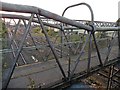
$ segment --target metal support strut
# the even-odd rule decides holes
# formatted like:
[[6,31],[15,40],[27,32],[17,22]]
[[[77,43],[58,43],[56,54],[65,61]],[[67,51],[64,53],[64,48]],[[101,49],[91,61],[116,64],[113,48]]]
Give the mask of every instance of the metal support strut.
[[[81,3],[69,6],[63,11],[62,16],[55,14],[37,7],[24,5],[11,4],[2,2],[0,2],[1,5],[2,3],[2,11],[10,12],[27,13],[31,14],[31,16],[30,17],[26,17],[21,15],[13,15],[9,16],[9,14],[5,15],[5,17],[15,19],[19,19],[18,23],[16,25],[15,30],[11,38],[10,44],[8,48],[9,48],[14,42],[17,48],[11,51],[14,55],[14,62],[13,62],[7,77],[3,81],[3,89],[7,89],[8,86],[16,66],[16,62],[18,61],[20,54],[23,60],[24,61],[25,61],[21,51],[26,48],[26,49],[30,49],[30,48],[38,50],[39,54],[41,55],[43,54],[44,55],[43,51],[39,51],[39,48],[42,48],[40,44],[38,47],[38,45],[35,41],[34,37],[31,35],[30,30],[30,26],[32,29],[31,23],[33,22],[38,23],[35,25],[39,25],[43,32],[46,40],[48,44],[47,45],[43,45],[45,47],[49,47],[50,49],[49,53],[47,55],[47,60],[52,51],[55,60],[58,66],[56,69],[60,69],[60,73],[63,79],[62,78],[60,83],[59,81],[59,84],[68,82],[79,78],[88,76],[88,74],[91,74],[98,71],[99,70],[109,66],[113,66],[109,68],[111,69],[110,70],[107,88],[109,89],[111,86],[112,82],[112,78],[115,74],[119,72],[120,71],[113,73],[114,65],[115,64],[117,63],[119,58],[120,58],[120,28],[118,24],[118,27],[102,27],[102,24],[104,24],[104,21],[101,25],[101,22],[98,23],[98,27],[95,27],[96,22],[94,22],[94,16],[93,11],[90,5],[86,3]],[[112,59],[114,60],[108,60],[111,62],[107,62],[104,66],[103,64],[99,50],[96,40],[95,33],[97,31],[118,31],[118,35],[119,53],[118,58]],[[57,49],[50,40],[50,39],[44,25],[59,29],[61,30],[61,56],[61,58],[63,54],[63,50],[62,46],[64,45],[63,42],[63,36],[65,37],[68,46],[67,49],[69,48],[68,53],[69,59],[67,64],[65,63],[61,64],[62,61],[60,62],[57,52],[58,50],[60,53],[60,50]],[[64,34],[66,34],[64,30],[68,31],[69,33],[69,30],[73,30],[74,28],[77,29],[85,29],[83,30],[87,31],[86,40],[83,44],[81,50],[80,49],[79,54],[76,55],[77,57],[75,61],[73,60],[72,62],[71,57],[71,53],[74,49],[70,41],[70,36],[69,38]],[[83,20],[81,24],[80,22],[63,17],[65,13],[69,8],[74,7],[79,5],[86,5],[89,9],[91,13],[91,21],[85,21],[85,23],[89,23],[88,25],[84,24],[84,22]],[[87,44],[89,45],[88,52],[88,56],[87,69],[81,74],[83,68],[79,67],[81,68],[80,72],[75,72],[76,69],[79,64],[83,64],[80,61],[82,56],[84,52],[84,50]],[[25,26],[25,28],[21,42],[18,48],[17,44],[14,39],[19,26],[21,21],[22,19]],[[93,62],[93,67],[89,66],[92,64],[91,61],[91,57],[92,51],[91,46],[92,48],[92,42],[94,42],[95,46],[95,47],[100,65],[96,65],[95,67]],[[31,38],[35,47],[23,47],[23,45],[26,39],[26,38],[28,34]],[[57,24],[53,24],[48,22],[42,21],[44,19],[56,21],[59,23]],[[66,67],[68,65],[67,70],[68,68],[68,75],[67,77],[66,71]],[[70,27],[64,26],[64,24],[66,24],[70,25]],[[26,24],[25,20],[28,20],[28,24]],[[110,51],[108,50],[109,51],[107,57],[109,56]],[[77,53],[78,50],[77,50],[73,53]],[[76,48],[79,48],[80,44],[79,42],[79,46]],[[109,23],[107,22],[107,24],[111,24]],[[24,62],[25,63],[27,64],[27,62]],[[36,15],[36,17],[33,16]],[[14,52],[17,51],[17,53]],[[55,42],[57,39],[56,37],[56,39]],[[66,52],[65,55],[66,57]],[[85,64],[86,66],[86,61]]]
[[11,68],[7,78],[3,85],[4,85],[3,88],[4,89],[6,90],[9,83],[12,75],[14,71],[16,64],[17,61],[21,52],[23,45],[24,42],[29,31],[33,17],[34,17],[34,14],[32,14],[29,20],[29,22],[27,26],[22,39],[18,50],[16,56],[14,60],[14,62]]
[[[38,21],[42,29],[48,43],[52,51],[56,61],[60,69],[62,74],[64,77],[65,79],[66,77],[66,76],[64,71],[62,67],[56,54],[53,46],[51,42],[50,41],[44,26],[39,15],[37,14],[36,13],[38,20]],[[40,12],[40,10],[38,9],[39,14]]]
[[[86,40],[85,44],[84,44],[79,56],[76,61],[75,65],[69,76],[69,79],[71,79],[77,66],[79,62],[79,60],[82,54],[85,47],[87,43],[88,38],[90,38],[90,43],[89,44],[90,48],[89,46],[89,52],[88,57],[92,57],[91,56],[91,50],[90,49],[92,40],[91,42],[91,34],[93,33],[90,32],[87,39]],[[93,11],[90,5],[86,3],[79,3],[77,4],[76,4],[69,6],[63,11],[62,16],[64,16],[65,12],[70,8],[81,5],[84,5],[88,7],[91,13],[91,24],[93,25],[94,20],[94,16]],[[90,66],[90,58],[88,60],[88,70]],[[63,27],[63,23],[62,26],[62,31],[64,31]]]
[[114,66],[110,66],[109,73],[108,83],[107,86],[107,90],[111,90],[112,80],[112,78],[114,70]]

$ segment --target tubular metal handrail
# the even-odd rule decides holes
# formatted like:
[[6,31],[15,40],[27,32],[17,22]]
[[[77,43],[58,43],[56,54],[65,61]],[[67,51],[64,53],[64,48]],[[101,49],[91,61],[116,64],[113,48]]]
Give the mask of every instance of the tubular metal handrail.
[[[34,13],[42,15],[42,16],[53,19],[57,21],[59,21],[63,23],[64,23],[77,27],[81,29],[85,29],[89,31],[89,30],[93,30],[91,29],[93,28],[87,25],[84,25],[73,20],[71,20],[67,18],[61,16],[50,12],[42,9],[41,8],[36,8],[38,7],[23,5],[13,4],[1,2],[0,3],[2,6],[2,10],[1,11],[15,12],[24,13]],[[96,30],[107,30],[111,29],[112,31],[112,29],[117,30],[119,29],[117,28],[96,28]],[[40,13],[38,13],[38,9],[39,9]]]
[[[74,5],[72,5],[66,8],[63,13],[62,16],[52,13],[43,9],[37,7],[24,5],[12,4],[1,2],[0,3],[1,5],[2,3],[2,7],[1,11],[11,12],[24,13],[28,13],[32,15],[30,17],[19,15],[6,14],[2,14],[2,16],[1,18],[21,19],[24,21],[24,20],[28,20],[28,24],[24,23],[26,25],[24,25],[26,29],[25,28],[24,32],[19,48],[17,48],[17,52],[15,57],[14,60],[15,60],[10,71],[5,83],[4,84],[4,89],[6,89],[10,81],[11,77],[13,73],[20,54],[23,48],[23,45],[26,38],[29,33],[32,21],[33,22],[38,23],[41,28],[45,36],[46,40],[48,44],[47,46],[49,46],[52,52],[60,70],[63,77],[63,80],[67,81],[67,78],[71,79],[74,75],[74,72],[76,68],[78,63],[79,63],[79,60],[83,53],[83,51],[87,43],[89,42],[88,61],[88,66],[87,68],[89,72],[90,67],[91,49],[92,39],[91,39],[93,35],[93,38],[96,50],[97,50],[98,57],[100,62],[100,64],[102,64],[99,52],[97,45],[96,40],[94,33],[97,31],[118,31],[119,33],[120,28],[119,26],[109,27],[95,27],[93,26],[94,22],[94,17],[92,9],[89,5],[85,3],[81,3]],[[84,44],[76,61],[72,71],[70,74],[70,71],[68,77],[67,77],[64,69],[59,61],[59,57],[58,59],[54,46],[51,42],[49,37],[45,29],[44,25],[60,29],[62,32],[62,29],[66,29],[66,30],[78,28],[79,30],[83,29],[89,32],[86,39],[85,44]],[[86,25],[81,23],[74,20],[69,19],[64,17],[63,16],[68,8],[73,7],[79,5],[83,5],[81,4],[85,5],[90,8],[91,14],[91,18],[90,25]],[[61,29],[61,25],[57,25],[49,23],[43,22],[41,17],[42,15],[44,19],[46,18],[54,20],[60,22],[60,23],[69,25],[72,27],[67,27],[67,26]],[[37,46],[35,42],[34,43],[36,49],[37,47]],[[35,14],[36,16],[36,17],[34,16]],[[12,40],[14,38],[13,36]],[[110,79],[109,83],[111,81]],[[18,24],[19,26],[19,21]],[[16,29],[17,31],[17,26]],[[32,36],[31,37],[33,40]],[[69,44],[68,42],[67,44]],[[107,64],[109,64],[108,62]],[[61,45],[62,47],[62,44]],[[102,69],[102,66],[101,67]]]
[[[0,18],[5,18],[18,19],[22,19],[29,20],[29,18],[30,17],[21,15],[9,14],[0,14],[3,16]],[[118,31],[120,27],[96,27],[96,31]],[[57,25],[49,23],[43,22],[44,25],[49,26],[54,28],[61,29],[61,26],[59,25]],[[77,29],[80,30],[78,28],[74,27],[68,27],[64,26],[65,31],[66,30],[73,29]],[[32,22],[38,23],[39,22],[35,19],[34,18]],[[110,21],[110,23],[111,23],[111,22]]]

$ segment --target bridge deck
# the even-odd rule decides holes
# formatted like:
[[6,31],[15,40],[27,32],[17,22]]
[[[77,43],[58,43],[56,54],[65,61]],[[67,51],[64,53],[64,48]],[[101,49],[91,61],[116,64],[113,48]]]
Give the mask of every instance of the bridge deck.
[[[45,63],[41,62],[32,64],[21,66],[16,68],[13,75],[8,87],[11,88],[22,88],[20,87],[24,88],[27,87],[32,83],[31,79],[35,82],[35,86],[41,85],[42,86],[55,82],[63,78],[58,66],[57,65],[55,61],[56,60],[49,60],[51,61],[43,62]],[[82,72],[80,71],[85,71],[87,69],[87,65],[88,59],[87,61],[87,56],[83,56],[78,65],[75,71],[75,73]],[[95,67],[95,66],[99,65],[98,57],[97,56],[96,52],[92,52],[91,65],[91,67]],[[66,76],[68,73],[68,59],[65,57],[60,59],[60,62],[62,66],[65,71]],[[117,57],[118,53],[118,48],[117,46],[113,46],[112,51],[111,49],[111,53],[109,57],[110,60],[115,59],[113,58]],[[104,47],[104,49],[100,50],[101,55],[102,59],[102,62],[104,62],[106,55],[107,54],[103,53],[103,50],[105,51],[106,50]],[[72,69],[77,56],[72,56],[71,59],[71,69]]]

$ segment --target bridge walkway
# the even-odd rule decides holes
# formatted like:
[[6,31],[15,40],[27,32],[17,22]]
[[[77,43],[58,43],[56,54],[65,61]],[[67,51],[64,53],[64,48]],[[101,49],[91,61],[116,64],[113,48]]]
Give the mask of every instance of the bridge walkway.
[[[14,72],[11,80],[8,87],[11,88],[22,88],[20,87],[24,88],[29,87],[27,86],[31,85],[31,84],[33,80],[34,84],[36,87],[40,85],[42,86],[46,86],[47,85],[58,81],[63,78],[63,77],[54,59],[52,60],[51,60],[44,62],[40,62],[32,64],[25,65],[17,67],[16,68]],[[80,61],[75,71],[75,73],[81,72],[87,70],[87,62],[88,62],[86,54],[85,56],[84,54]],[[61,64],[64,70],[66,75],[68,74],[68,58],[66,57],[62,58],[59,58]],[[96,52],[92,52],[91,61],[91,67],[95,67],[95,66],[99,65],[99,63],[98,59],[97,54]],[[109,60],[111,60],[117,57],[118,53],[118,48],[117,46],[113,46],[112,51],[111,49],[111,53],[109,57]],[[106,61],[105,60],[106,54],[102,52],[108,49],[103,48],[105,49],[100,50],[101,58],[102,58],[102,62]],[[71,70],[74,65],[76,59],[78,55],[74,56],[72,56],[71,59]]]

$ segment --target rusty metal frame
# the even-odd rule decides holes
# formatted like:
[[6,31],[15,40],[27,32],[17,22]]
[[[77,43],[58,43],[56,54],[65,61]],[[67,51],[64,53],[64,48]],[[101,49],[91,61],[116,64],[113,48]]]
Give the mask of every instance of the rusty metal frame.
[[[88,4],[84,3],[81,3],[67,7],[64,11],[62,15],[62,16],[60,16],[56,14],[50,12],[36,7],[24,5],[11,4],[2,2],[0,2],[1,5],[2,3],[2,11],[10,12],[27,13],[31,14],[31,16],[29,17],[22,16],[20,15],[16,15],[2,14],[3,16],[3,18],[23,19],[23,23],[25,19],[29,21],[27,27],[25,23],[26,29],[24,32],[23,38],[22,38],[20,46],[17,51],[17,53],[15,57],[13,65],[10,71],[5,83],[4,82],[3,86],[4,84],[3,89],[7,89],[8,83],[9,85],[10,80],[15,68],[16,64],[16,63],[21,52],[23,48],[23,44],[27,35],[29,34],[30,26],[31,26],[31,22],[35,22],[39,24],[42,29],[48,43],[49,47],[50,47],[53,54],[61,72],[63,76],[65,82],[66,80],[70,81],[75,78],[76,78],[74,74],[75,74],[74,72],[76,68],[80,58],[87,43],[89,43],[88,60],[88,64],[87,73],[84,74],[87,74],[92,73],[92,69],[90,67],[91,56],[91,52],[92,36],[95,44],[98,56],[100,63],[100,67],[98,64],[99,69],[104,67],[109,66],[109,62],[103,66],[102,67],[102,63],[99,51],[97,46],[96,39],[94,33],[97,31],[118,31],[119,33],[120,28],[119,26],[115,27],[95,27],[94,24],[94,17],[93,12],[91,8]],[[81,29],[86,29],[84,30],[88,31],[88,35],[80,53],[75,63],[75,65],[72,71],[70,73],[70,59],[69,62],[68,71],[69,69],[68,77],[67,77],[63,68],[59,61],[59,60],[54,49],[54,47],[50,41],[50,40],[45,29],[44,25],[60,29],[61,31],[64,31],[65,28],[66,30],[78,28]],[[81,5],[83,4],[87,6],[88,6],[91,12],[91,20],[89,25],[86,25],[78,22],[74,20],[69,19],[64,17],[63,16],[66,10],[71,7],[78,6],[76,5]],[[62,29],[61,29],[61,25],[57,25],[44,22],[42,20],[41,16],[43,16],[45,18],[52,19],[59,22],[63,24],[67,24],[73,27],[64,27],[64,29],[62,24]],[[20,20],[17,25],[14,33],[15,34],[16,33]],[[115,63],[119,61],[119,58],[117,58],[116,62],[112,62]],[[13,40],[14,39],[14,35],[13,36],[12,40]],[[36,15],[36,18],[33,16]],[[30,34],[31,38],[33,37]],[[10,46],[12,43],[12,41],[11,41]],[[100,23],[99,23],[100,25],[102,24]],[[110,86],[110,85],[111,84],[107,85]],[[35,43],[34,44],[36,47]],[[79,75],[78,77],[80,77]]]
[[29,31],[29,29],[31,25],[31,24],[34,14],[32,14],[30,18],[29,22],[27,26],[22,39],[21,42],[20,46],[17,52],[16,56],[14,60],[14,62],[12,66],[10,71],[6,80],[6,82],[4,82],[4,83],[3,86],[4,84],[3,88],[6,89],[7,89],[8,83],[9,85],[10,80],[15,68],[16,64],[17,61],[22,49],[23,45],[24,42],[27,35]]

